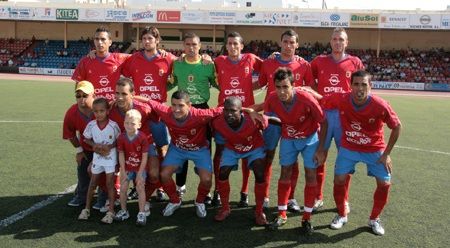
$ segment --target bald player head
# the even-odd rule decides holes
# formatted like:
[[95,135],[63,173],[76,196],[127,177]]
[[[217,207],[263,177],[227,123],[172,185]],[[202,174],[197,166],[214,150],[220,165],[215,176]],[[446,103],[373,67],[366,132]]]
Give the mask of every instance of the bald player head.
[[233,97],[233,96],[225,99],[224,104],[224,112],[223,110],[224,117],[229,126],[233,128],[238,127],[239,127],[241,122],[242,116],[242,101],[237,97]]

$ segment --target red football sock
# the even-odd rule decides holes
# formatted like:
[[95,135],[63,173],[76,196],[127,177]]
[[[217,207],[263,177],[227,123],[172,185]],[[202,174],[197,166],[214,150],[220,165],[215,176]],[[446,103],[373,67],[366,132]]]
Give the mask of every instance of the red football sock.
[[176,185],[172,178],[166,183],[162,184],[162,186],[164,190],[169,197],[170,202],[173,203],[178,203],[182,200],[179,197],[178,193],[176,191]]
[[284,181],[279,180],[278,183],[278,209],[279,215],[285,218],[287,217],[286,214],[288,199],[290,192],[291,184],[290,180]]
[[217,151],[214,155],[213,162],[214,181],[214,186],[215,190],[218,190],[219,177],[220,171],[220,164],[221,156],[217,155]]
[[217,184],[218,187],[216,188],[218,191],[221,199],[222,207],[225,211],[225,209],[230,209],[229,203],[230,187],[229,180],[219,180],[218,179]]
[[241,191],[239,192],[248,193],[248,184],[250,173],[250,169],[249,171],[247,159],[242,159],[242,182]]
[[326,165],[325,163],[317,167],[316,172],[316,177],[317,183],[316,190],[316,194],[315,198],[319,200],[322,200],[323,198],[323,190],[325,182],[326,170]]
[[[260,214],[263,213],[263,206],[265,191],[266,185],[265,181],[264,183],[257,183],[255,182],[254,190],[255,192],[255,198],[256,206],[255,210],[256,214]],[[223,202],[222,203],[223,205]]]
[[346,178],[345,187],[346,187],[345,190],[346,188],[345,195],[345,202],[349,202],[349,195],[351,180],[352,175],[350,174],[348,174]]
[[289,197],[289,199],[294,199],[295,197],[295,190],[297,185],[298,179],[300,173],[299,172],[299,167],[298,162],[294,162],[296,163],[293,166],[291,176],[291,191]]
[[155,190],[160,187],[161,183],[160,185],[159,179],[158,181],[154,182],[147,181],[145,186],[146,200],[148,201]]
[[389,190],[390,188],[390,184],[386,184],[382,186],[378,185],[374,193],[373,197],[374,201],[371,216],[370,214],[370,219],[373,220],[378,218],[382,211],[388,201]]
[[340,185],[334,184],[333,193],[336,206],[338,210],[338,214],[341,216],[345,216],[347,215],[345,209],[345,188],[346,190],[345,184]]
[[197,204],[198,203],[203,203],[207,195],[210,191],[210,187],[207,187],[200,182],[198,186],[198,191],[196,199]]
[[272,170],[272,163],[267,163],[265,169],[265,180],[266,184],[265,195],[264,197],[269,197],[270,187],[271,178]]
[[315,198],[317,186],[317,184],[306,184],[304,190],[304,202],[305,206],[304,207],[303,220],[308,220],[311,218],[311,214],[313,209]]

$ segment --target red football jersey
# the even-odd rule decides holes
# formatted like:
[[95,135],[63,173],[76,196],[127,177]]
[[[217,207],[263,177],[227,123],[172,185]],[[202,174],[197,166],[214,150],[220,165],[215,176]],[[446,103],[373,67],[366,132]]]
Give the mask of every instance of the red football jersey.
[[115,95],[115,87],[116,83],[120,77],[121,73],[121,65],[126,59],[130,55],[126,54],[114,53],[110,53],[104,58],[99,58],[91,59],[87,57],[81,59],[74,72],[72,76],[72,80],[79,81],[86,80],[92,83],[94,87],[95,91],[95,95],[98,97],[103,97],[109,100],[113,100]]
[[214,60],[216,71],[218,85],[220,90],[219,91],[218,106],[222,106],[226,98],[230,96],[235,96],[241,99],[243,107],[247,107],[255,103],[253,93],[252,73],[255,71],[259,72],[262,64],[262,60],[254,54],[247,53],[242,55],[240,60],[236,62],[232,61],[226,56],[219,56]]
[[169,53],[163,58],[158,54],[150,58],[146,57],[144,51],[137,51],[130,58],[125,61],[122,67],[122,74],[127,77],[131,77],[133,79],[135,90],[135,94],[141,96],[160,102],[166,102],[167,96],[167,89],[168,77],[172,71],[172,63],[176,58],[175,56]]
[[69,139],[77,137],[77,131],[80,136],[78,139],[80,144],[83,149],[88,151],[92,151],[92,147],[84,142],[85,137],[83,135],[85,129],[87,125],[91,120],[95,119],[93,112],[89,117],[80,112],[77,104],[73,104],[67,111],[64,118],[63,127],[63,139]]
[[274,113],[282,121],[282,137],[288,139],[298,139],[305,138],[317,131],[319,127],[319,123],[323,121],[324,117],[322,110],[320,107],[318,102],[307,92],[295,90],[293,102],[290,106],[286,107],[283,102],[279,100],[276,92],[273,92],[264,103],[264,109],[265,113]]
[[124,152],[125,158],[125,170],[130,171],[137,172],[140,167],[142,157],[142,153],[148,152],[149,144],[146,135],[142,132],[139,131],[137,135],[131,140],[129,138],[126,133],[121,133],[117,140],[117,150],[120,152]]
[[342,93],[350,91],[351,77],[352,73],[358,70],[364,69],[364,65],[358,57],[347,55],[342,61],[336,62],[331,55],[320,55],[315,58],[311,63],[312,72],[315,79],[317,79],[317,92],[323,96],[327,96],[334,93]]
[[353,103],[351,93],[346,93],[342,94],[335,94],[324,98],[324,103],[327,107],[339,110],[340,116],[340,120],[343,132],[342,135],[342,147],[353,151],[362,152],[375,152],[384,150],[385,146],[383,128],[383,123],[386,123],[388,127],[392,129],[399,125],[400,121],[397,115],[386,101],[377,96],[371,94],[366,104],[361,107],[356,107]]
[[209,121],[222,113],[222,108],[206,109],[198,109],[191,106],[189,114],[185,120],[181,122],[174,118],[171,108],[163,104],[151,100],[148,102],[151,107],[167,125],[171,138],[171,143],[179,148],[190,151],[195,151],[200,149],[209,145],[206,136],[206,131]]
[[[140,131],[141,131],[148,136],[148,140],[151,145],[153,143],[153,139],[150,131],[148,122],[150,118],[151,114],[151,110],[149,106],[147,104],[134,100],[133,99],[132,109],[135,109],[139,111],[142,117],[141,122],[141,126]],[[124,124],[125,116],[126,113],[122,112],[115,104],[111,109],[109,114],[109,118],[114,121],[118,124],[121,131],[121,132],[125,132]]]
[[239,153],[245,153],[264,146],[264,141],[262,135],[261,130],[265,129],[268,125],[268,119],[264,117],[264,122],[262,125],[259,121],[255,124],[247,113],[243,113],[243,121],[239,129],[235,130],[230,127],[226,121],[223,115],[221,115],[213,120],[212,125],[215,131],[219,132],[223,136],[225,140],[225,147]]
[[275,85],[273,76],[276,70],[281,67],[286,67],[290,69],[293,73],[294,79],[294,86],[313,86],[314,82],[310,65],[307,61],[302,58],[295,59],[287,62],[282,60],[278,57],[274,59],[268,59],[263,62],[260,74],[259,75],[259,82],[260,86],[267,86],[266,100],[270,94],[275,91]]

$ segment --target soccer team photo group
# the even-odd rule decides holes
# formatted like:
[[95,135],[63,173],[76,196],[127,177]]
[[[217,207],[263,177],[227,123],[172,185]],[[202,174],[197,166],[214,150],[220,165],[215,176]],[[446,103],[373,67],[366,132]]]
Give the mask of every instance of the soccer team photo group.
[[[422,218],[425,203],[446,206],[449,169],[435,170],[434,164],[445,166],[449,160],[448,144],[439,132],[445,136],[450,73],[449,50],[443,39],[450,38],[448,31],[428,31],[442,47],[425,50],[427,37],[416,38],[424,52],[415,49],[406,36],[389,44],[400,49],[379,49],[392,31],[372,31],[369,38],[360,35],[367,31],[353,31],[357,21],[380,25],[387,20],[351,18],[347,24],[335,13],[328,28],[299,29],[301,16],[294,10],[288,25],[280,20],[288,17],[274,14],[271,22],[266,23],[267,9],[256,32],[249,26],[221,24],[213,26],[213,40],[207,38],[208,27],[192,24],[185,30],[181,21],[178,38],[174,34],[177,25],[159,23],[189,20],[186,2],[180,18],[174,11],[152,11],[160,6],[156,2],[147,6],[145,17],[129,10],[132,18],[156,18],[154,22],[136,24],[121,22],[86,24],[83,33],[92,34],[73,42],[64,37],[64,43],[44,38],[37,29],[21,53],[15,39],[6,34],[0,50],[2,62],[0,84],[10,95],[4,97],[3,106],[12,110],[17,102],[18,113],[6,112],[0,116],[4,142],[12,142],[0,149],[6,155],[1,166],[13,163],[28,164],[29,155],[38,166],[23,178],[47,178],[36,185],[22,183],[25,192],[44,192],[39,198],[25,200],[14,190],[0,198],[7,210],[0,218],[0,237],[10,246],[47,246],[53,243],[59,246],[161,246],[252,247],[343,246],[441,247],[450,240],[439,234],[449,230],[447,214],[431,214],[439,230],[428,239],[426,234],[410,235],[421,226],[404,217]],[[94,4],[99,9],[62,12],[56,7],[56,18],[96,18],[87,15],[106,7],[93,3],[76,4]],[[39,138],[41,133],[52,140],[37,142],[36,150],[19,154],[20,149],[14,140]],[[22,181],[22,176],[4,168],[2,189]],[[105,20],[130,8],[128,1],[115,1],[113,10],[105,10]],[[35,82],[35,78],[17,77],[11,72],[38,74],[41,66],[43,74],[62,73],[65,77],[45,76]],[[240,13],[210,17],[209,22],[239,18]],[[9,9],[9,15],[18,18],[27,10]],[[321,37],[325,44],[309,42],[308,34]],[[440,14],[441,26],[449,16],[448,9]],[[364,39],[377,43],[375,50],[351,49],[375,46]],[[387,26],[399,33],[415,32]],[[259,32],[270,39],[248,36]],[[435,172],[434,176],[424,171],[424,165]],[[49,162],[44,171],[41,156]],[[245,18],[259,18],[259,11]],[[123,35],[117,31],[117,25],[123,25]],[[60,185],[72,185],[62,193]],[[324,16],[327,1],[321,1]],[[20,21],[14,21],[15,30],[19,30]],[[131,43],[124,42],[128,31]],[[41,63],[51,53],[54,58]],[[64,22],[64,33],[68,30],[68,22]],[[388,19],[398,25],[402,20]],[[21,95],[13,92],[23,87]]]

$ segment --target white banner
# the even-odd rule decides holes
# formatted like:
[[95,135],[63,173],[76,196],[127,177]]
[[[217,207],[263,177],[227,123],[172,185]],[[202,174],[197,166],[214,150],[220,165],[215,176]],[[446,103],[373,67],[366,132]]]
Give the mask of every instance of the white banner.
[[132,10],[131,13],[131,21],[134,22],[149,22],[153,23],[156,22],[156,11],[149,10],[145,11],[141,10]]
[[321,26],[324,27],[349,27],[350,14],[348,13],[323,13],[321,17]]
[[411,15],[410,16],[410,24],[409,28],[412,29],[440,29],[441,23],[441,15],[421,14],[413,14]]
[[12,7],[10,8],[9,9],[9,15],[10,19],[17,19],[26,20],[31,19],[33,15],[33,11],[31,8],[19,7]]
[[236,13],[234,12],[214,11],[213,11],[208,13],[209,17],[209,24],[234,24],[235,22],[236,17]]
[[263,13],[259,12],[237,12],[236,15],[236,21],[235,19],[236,24],[240,24],[261,25],[264,23],[263,17]]
[[2,7],[0,7],[0,19],[9,19],[9,11],[10,7],[4,6]]
[[409,28],[410,20],[410,16],[407,14],[380,14],[379,28],[401,29],[407,29]]
[[23,67],[19,67],[19,73],[22,74],[27,74],[46,75],[51,75],[68,76],[72,76],[74,71],[74,69],[66,69],[46,68],[41,68]]
[[441,16],[441,29],[450,29],[450,14],[445,14]]
[[377,89],[387,89],[406,90],[417,90],[421,91],[425,90],[425,85],[424,83],[406,82],[396,82],[378,81],[372,81],[372,88]]
[[79,20],[82,21],[104,21],[105,19],[105,10],[96,8],[97,9],[80,9],[79,12]]
[[207,22],[208,22],[208,15],[206,12],[202,11],[182,11],[181,14],[181,23],[186,23],[203,24]]
[[55,21],[56,19],[56,9],[52,8],[33,8],[32,10],[32,14],[31,18],[34,20],[49,21]]
[[125,9],[106,9],[105,12],[105,21],[120,22],[129,22],[130,20],[128,15],[129,13],[129,11]]
[[301,12],[299,13],[294,13],[293,16],[293,24],[297,26],[312,27],[320,27],[321,25],[321,13],[315,12],[311,13]]
[[265,25],[284,26],[291,26],[292,24],[292,13],[290,12],[265,12],[263,15],[263,20],[264,20],[263,24]]

